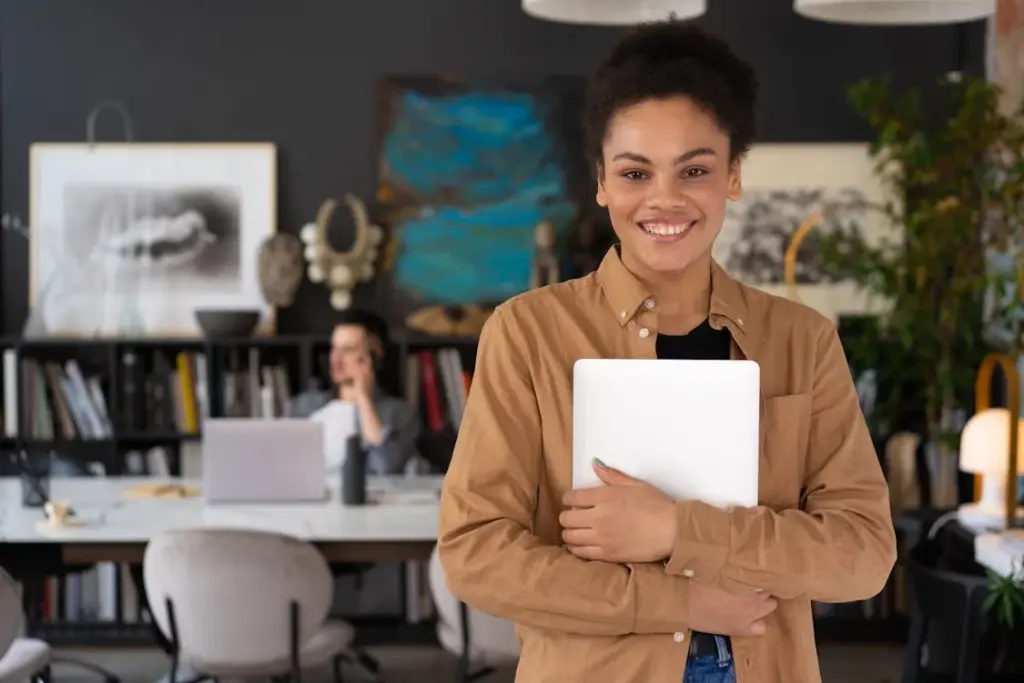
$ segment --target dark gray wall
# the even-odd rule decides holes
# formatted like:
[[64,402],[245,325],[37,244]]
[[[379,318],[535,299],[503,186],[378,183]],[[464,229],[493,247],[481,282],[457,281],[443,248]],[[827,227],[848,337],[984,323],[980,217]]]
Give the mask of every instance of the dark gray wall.
[[[84,141],[86,115],[97,101],[113,98],[125,103],[135,120],[138,138],[147,141],[274,141],[280,149],[280,230],[293,231],[312,218],[324,197],[352,191],[369,200],[373,194],[373,84],[378,75],[395,74],[509,75],[550,73],[585,74],[619,34],[619,30],[549,24],[522,14],[518,0],[385,0],[363,3],[336,0],[13,0],[0,3],[0,142],[2,146],[2,210],[27,217],[27,158],[32,141]],[[806,20],[792,13],[790,0],[712,0],[704,24],[724,34],[759,69],[764,88],[760,117],[764,141],[840,141],[864,139],[865,131],[846,106],[845,86],[863,76],[891,73],[903,84],[927,84],[956,64],[958,32],[952,27],[890,29],[827,25]],[[6,235],[1,243],[2,333],[18,333],[27,313],[27,251],[23,241]],[[325,289],[305,284],[294,307],[278,315],[281,332],[325,330],[330,314]],[[968,33],[966,54],[972,71],[982,66],[983,27],[975,24]],[[99,129],[101,139],[117,139],[116,117],[104,116]],[[358,297],[372,305],[373,290]]]

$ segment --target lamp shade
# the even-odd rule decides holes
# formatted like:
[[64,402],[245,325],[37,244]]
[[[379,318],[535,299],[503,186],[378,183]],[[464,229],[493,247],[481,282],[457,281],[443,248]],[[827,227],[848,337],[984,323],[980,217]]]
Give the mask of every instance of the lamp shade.
[[840,23],[883,25],[950,24],[982,19],[995,14],[996,0],[794,0],[794,12],[812,19]]
[[[959,467],[961,471],[983,474],[1006,474],[1009,464],[1009,444],[1010,412],[1004,408],[989,408],[972,416],[961,432]],[[1024,420],[1021,420],[1018,430],[1018,474],[1024,474]]]
[[540,19],[566,23],[601,25],[631,25],[668,19],[672,14],[678,19],[688,19],[702,15],[706,9],[706,0],[522,0],[522,7],[525,13]]

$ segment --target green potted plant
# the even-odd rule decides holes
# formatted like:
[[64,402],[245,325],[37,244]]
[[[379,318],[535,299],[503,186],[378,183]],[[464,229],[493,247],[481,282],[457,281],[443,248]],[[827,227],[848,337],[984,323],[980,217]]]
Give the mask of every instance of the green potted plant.
[[[980,360],[995,346],[1016,346],[1017,333],[1010,338],[983,334],[984,321],[993,319],[992,291],[1002,294],[1016,279],[1016,257],[1002,270],[992,267],[994,254],[1017,254],[1024,239],[1024,118],[999,111],[999,88],[981,78],[956,74],[942,80],[935,91],[895,92],[887,79],[868,79],[853,86],[848,93],[855,110],[867,121],[876,137],[870,148],[879,178],[896,201],[873,209],[883,212],[894,227],[893,237],[881,244],[865,242],[855,230],[822,234],[817,238],[828,270],[856,278],[870,294],[888,303],[872,333],[848,341],[847,351],[854,366],[875,369],[889,389],[880,393],[869,418],[876,435],[889,434],[910,405],[919,407],[927,441],[940,451],[942,466],[952,472],[950,439],[958,436],[954,410],[967,408]],[[995,312],[995,319],[1005,319],[1011,311],[1006,298],[997,297],[1005,304]],[[947,489],[932,504],[956,505]]]
[[994,673],[1001,674],[1020,673],[1024,668],[1024,660],[1019,645],[1024,639],[1024,574],[1019,567],[1015,567],[1007,576],[988,570],[989,586],[983,608],[995,627],[995,650],[992,667]]

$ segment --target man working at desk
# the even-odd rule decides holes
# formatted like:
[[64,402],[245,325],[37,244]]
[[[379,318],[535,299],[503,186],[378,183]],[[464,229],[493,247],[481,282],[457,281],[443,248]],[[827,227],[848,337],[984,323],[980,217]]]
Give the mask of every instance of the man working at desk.
[[[289,416],[312,418],[324,422],[327,436],[332,433],[331,420],[351,420],[351,411],[344,408],[351,406],[355,408],[355,424],[367,454],[368,473],[380,475],[402,473],[416,453],[416,440],[419,434],[419,417],[402,399],[389,395],[378,385],[377,374],[384,357],[387,335],[386,325],[376,316],[363,312],[346,312],[333,329],[329,362],[331,379],[334,386],[331,390],[306,392],[294,398],[289,408]],[[337,468],[343,459],[345,444],[326,437],[325,442],[329,467]]]

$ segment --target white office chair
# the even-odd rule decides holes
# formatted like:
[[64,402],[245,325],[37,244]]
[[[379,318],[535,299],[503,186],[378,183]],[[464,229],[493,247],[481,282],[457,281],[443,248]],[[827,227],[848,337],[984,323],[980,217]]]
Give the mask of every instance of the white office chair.
[[44,683],[48,683],[50,678],[49,668],[51,653],[49,645],[41,640],[17,637],[22,627],[24,618],[22,611],[20,594],[16,582],[4,571],[0,568],[0,683],[20,683],[34,678]]
[[171,680],[176,680],[179,665],[186,663],[206,678],[265,677],[300,683],[301,670],[332,663],[335,682],[341,682],[341,662],[347,659],[354,632],[348,623],[326,621],[332,600],[332,577],[325,558],[310,544],[279,534],[246,530],[196,529],[170,532],[152,539],[146,547],[143,567],[147,598],[155,622],[173,646]]
[[459,660],[456,675],[456,683],[469,683],[490,674],[498,667],[515,665],[519,658],[519,649],[513,623],[469,607],[455,598],[448,588],[436,546],[429,562],[429,581],[437,618],[437,633],[440,644],[447,651],[457,656]]

